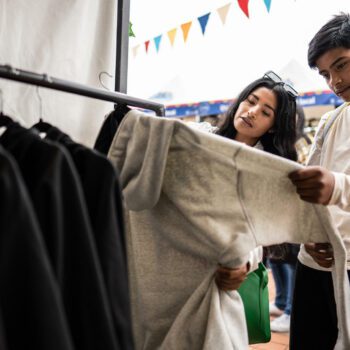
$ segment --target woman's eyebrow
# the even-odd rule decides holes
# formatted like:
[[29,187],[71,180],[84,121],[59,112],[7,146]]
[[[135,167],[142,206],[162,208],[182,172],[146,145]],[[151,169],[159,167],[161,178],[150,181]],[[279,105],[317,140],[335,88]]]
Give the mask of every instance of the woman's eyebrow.
[[[270,109],[275,113],[275,111],[273,107],[268,104],[265,104],[263,105]],[[260,100],[258,96],[253,93],[250,94],[255,98],[255,99]]]

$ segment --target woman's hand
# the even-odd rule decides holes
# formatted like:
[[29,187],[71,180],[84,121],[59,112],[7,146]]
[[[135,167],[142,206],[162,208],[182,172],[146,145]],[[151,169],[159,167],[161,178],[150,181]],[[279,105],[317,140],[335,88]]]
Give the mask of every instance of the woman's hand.
[[224,291],[237,290],[245,279],[249,270],[249,262],[236,268],[229,268],[221,266],[217,267],[215,279],[218,288]]

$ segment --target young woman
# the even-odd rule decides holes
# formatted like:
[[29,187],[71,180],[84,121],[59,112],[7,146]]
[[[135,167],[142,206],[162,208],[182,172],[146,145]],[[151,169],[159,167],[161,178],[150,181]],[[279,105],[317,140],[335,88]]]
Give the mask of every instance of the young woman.
[[236,101],[232,104],[227,113],[226,120],[216,133],[225,137],[238,141],[243,142],[251,146],[256,146],[266,151],[292,160],[296,160],[297,156],[295,148],[296,134],[296,102],[297,92],[289,85],[285,83],[274,73],[270,71],[261,78],[248,85],[239,95]]
[[[226,118],[222,126],[217,129],[215,133],[223,136],[263,150],[270,153],[295,161],[297,160],[297,155],[295,147],[296,137],[296,102],[297,92],[288,84],[282,81],[280,77],[271,71],[269,71],[261,78],[256,80],[247,86],[239,95],[237,99],[230,107],[227,113]],[[258,267],[258,263],[262,260],[262,246],[252,251],[248,259],[248,263],[237,268],[231,269],[219,266],[216,273],[216,282],[219,288],[223,290],[236,290],[244,280],[248,272],[252,271]]]

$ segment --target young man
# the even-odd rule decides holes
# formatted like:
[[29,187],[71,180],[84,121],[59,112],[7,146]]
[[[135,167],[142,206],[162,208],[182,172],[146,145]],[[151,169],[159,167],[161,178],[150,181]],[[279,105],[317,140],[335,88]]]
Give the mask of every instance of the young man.
[[[313,203],[328,205],[333,220],[343,238],[348,254],[347,268],[350,279],[350,110],[349,106],[350,98],[350,18],[349,14],[341,13],[333,18],[320,29],[309,44],[308,57],[309,66],[318,70],[319,74],[323,76],[329,87],[333,91],[345,101],[343,105],[322,117],[315,138],[309,157],[308,167],[290,174],[290,179],[296,187],[297,192],[303,200]],[[326,243],[309,243],[301,247],[297,268],[291,321],[290,350],[308,350],[312,349],[329,350],[334,348],[338,336],[336,308],[332,283],[331,268],[333,261],[332,247]]]

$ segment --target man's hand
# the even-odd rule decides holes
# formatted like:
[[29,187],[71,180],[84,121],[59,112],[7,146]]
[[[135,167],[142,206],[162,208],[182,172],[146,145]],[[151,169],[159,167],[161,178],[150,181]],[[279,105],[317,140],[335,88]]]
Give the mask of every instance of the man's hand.
[[243,265],[236,268],[229,268],[221,266],[217,268],[215,280],[217,285],[219,289],[226,291],[237,290],[246,277],[249,269],[249,263]]
[[334,259],[334,255],[333,250],[331,244],[327,243],[306,243],[304,246],[307,252],[313,259],[316,263],[323,267],[328,268],[332,266]]
[[313,203],[327,205],[329,202],[333,192],[334,186],[335,181],[334,176],[330,171],[322,167],[318,166],[309,166],[302,169],[293,172],[288,175],[294,185],[296,186],[296,190],[302,200]]

